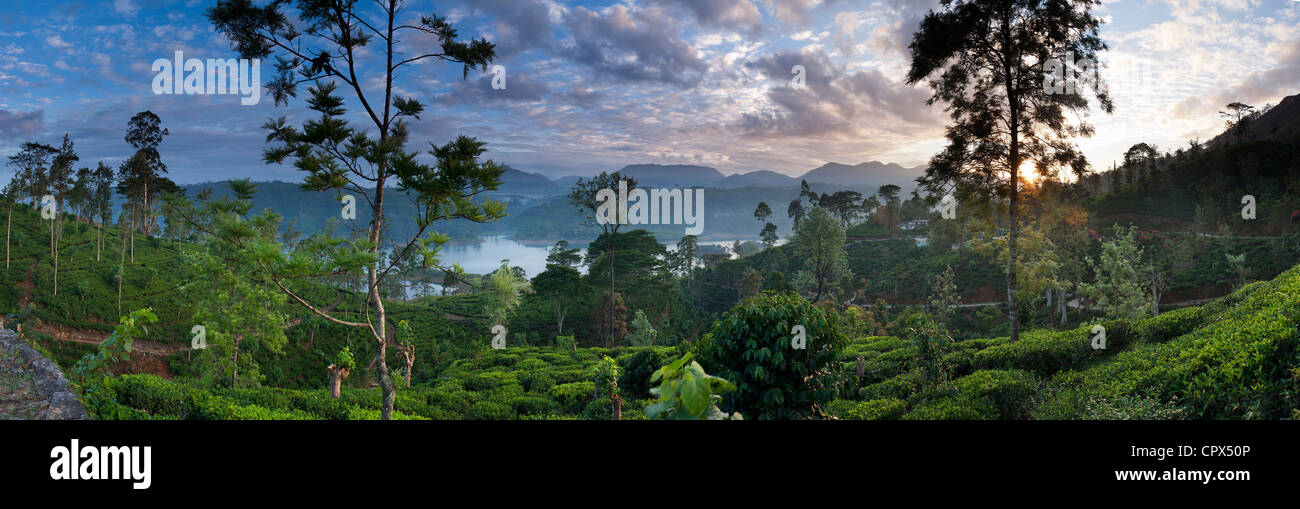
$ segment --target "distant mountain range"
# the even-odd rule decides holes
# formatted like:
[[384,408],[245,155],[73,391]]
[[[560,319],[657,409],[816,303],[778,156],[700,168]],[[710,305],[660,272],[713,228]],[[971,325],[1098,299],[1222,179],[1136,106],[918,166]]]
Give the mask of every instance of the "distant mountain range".
[[[750,187],[761,188],[797,188],[802,180],[808,181],[811,187],[836,189],[849,188],[865,192],[873,192],[882,185],[893,184],[909,190],[915,187],[915,179],[924,173],[924,166],[908,168],[897,164],[873,161],[850,165],[832,162],[806,172],[798,178],[772,171],[763,170],[726,176],[715,168],[695,165],[634,164],[623,167],[619,172],[636,179],[640,186],[663,188],[711,188],[734,189]],[[526,194],[556,194],[568,192],[580,177],[570,176],[551,179],[541,174],[522,171],[510,168],[503,177],[504,184],[499,192]]]

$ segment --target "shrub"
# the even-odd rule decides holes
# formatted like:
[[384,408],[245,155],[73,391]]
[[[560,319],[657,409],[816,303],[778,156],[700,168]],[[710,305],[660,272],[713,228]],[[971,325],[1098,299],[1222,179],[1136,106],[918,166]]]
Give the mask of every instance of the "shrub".
[[897,419],[901,417],[906,410],[906,403],[899,399],[890,398],[888,399],[878,399],[866,401],[836,400],[831,403],[828,408],[830,413],[842,419],[855,420],[876,420]]
[[480,401],[473,404],[468,414],[468,419],[479,420],[502,420],[513,419],[515,415],[514,411],[509,405],[493,401]]
[[664,356],[653,349],[643,349],[634,354],[623,366],[623,372],[619,379],[619,386],[626,398],[646,398],[650,396],[650,384],[649,379],[654,372],[664,365]]
[[715,420],[742,419],[741,414],[735,412],[729,416],[718,408],[716,403],[722,398],[719,394],[736,390],[735,385],[725,379],[705,373],[699,363],[691,360],[692,355],[688,353],[676,361],[657,370],[651,377],[651,382],[662,381],[659,386],[650,390],[658,398],[657,403],[646,407],[645,414],[649,419],[704,420]]
[[595,383],[588,381],[582,381],[557,385],[550,390],[550,395],[555,402],[560,405],[561,409],[567,413],[579,413],[593,397],[595,389]]
[[517,415],[542,415],[554,413],[557,410],[558,406],[555,402],[545,397],[533,395],[521,395],[510,399],[509,404]]
[[[727,411],[739,411],[754,418],[765,419],[804,418],[819,415],[822,407],[835,396],[830,368],[846,342],[837,325],[837,314],[824,311],[795,294],[767,294],[748,299],[725,314],[699,342],[697,350],[702,367],[737,385],[737,390],[724,397],[720,407]],[[791,346],[795,325],[804,327],[805,347],[797,350]]]

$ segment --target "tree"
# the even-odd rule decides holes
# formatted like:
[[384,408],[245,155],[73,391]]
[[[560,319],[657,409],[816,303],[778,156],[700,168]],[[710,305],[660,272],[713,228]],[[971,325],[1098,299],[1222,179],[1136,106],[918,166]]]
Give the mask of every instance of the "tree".
[[[238,242],[271,246],[278,234],[281,217],[268,209],[255,216],[249,216],[257,186],[246,179],[227,182],[233,197],[211,200],[206,192],[197,203],[190,203],[183,195],[165,194],[164,207],[176,211],[173,221],[188,224],[203,233],[197,240],[203,249],[185,251],[183,255],[188,265],[196,268],[196,276],[180,288],[195,304],[194,323],[204,325],[207,347],[200,351],[197,366],[201,381],[209,385],[219,384],[233,387],[258,387],[262,380],[258,358],[262,354],[280,355],[288,341],[285,331],[287,318],[283,311],[288,296],[276,289],[265,273],[257,269],[258,254],[254,250],[239,249]],[[218,232],[240,232],[227,235]]]
[[834,213],[840,220],[844,228],[848,228],[852,223],[862,212],[860,202],[862,197],[860,192],[849,190],[842,190],[831,194],[827,194],[822,196],[819,202],[822,207]]
[[548,264],[545,270],[532,279],[532,286],[539,297],[545,298],[549,301],[556,320],[556,335],[564,335],[564,322],[574,304],[586,290],[581,280],[581,274],[574,268],[562,265]]
[[805,213],[805,211],[801,199],[793,199],[790,203],[787,209],[788,216],[793,220],[794,226],[797,229]]
[[102,227],[112,219],[111,203],[114,185],[114,174],[113,169],[100,161],[93,173],[93,181],[92,200],[96,209],[97,242],[96,247],[96,261],[100,261],[105,237]]
[[1134,169],[1142,168],[1154,162],[1159,156],[1157,148],[1153,145],[1143,142],[1132,145],[1125,153],[1123,159],[1124,166]]
[[1154,306],[1146,294],[1148,271],[1143,262],[1143,251],[1137,242],[1136,227],[1122,227],[1115,225],[1113,236],[1103,242],[1100,260],[1095,261],[1089,256],[1087,261],[1095,273],[1095,282],[1081,284],[1082,292],[1092,301],[1094,306],[1108,317],[1138,319],[1151,315]]
[[899,200],[900,186],[890,184],[881,186],[878,190],[877,195],[882,199],[886,220],[886,226],[891,235],[897,234],[896,230],[898,226]]
[[772,210],[769,205],[764,202],[760,202],[756,208],[754,215],[755,219],[759,222],[766,222],[767,217],[771,216]]
[[4,188],[5,197],[9,199],[6,240],[6,269],[9,265],[10,234],[12,219],[12,207],[18,200],[29,197],[32,201],[32,206],[37,207],[39,197],[44,194],[46,184],[50,158],[59,152],[57,148],[34,142],[25,142],[19,152],[8,158],[8,165],[14,168],[13,176]]
[[157,147],[170,132],[161,126],[161,119],[149,110],[135,114],[128,122],[128,129],[124,139],[135,148],[136,152],[119,166],[117,192],[126,198],[131,211],[130,258],[134,263],[134,234],[136,230],[148,235],[154,231],[154,197],[162,192],[179,193],[180,187],[166,177],[167,167],[161,160]]
[[738,293],[740,294],[741,299],[752,297],[758,295],[764,282],[763,274],[751,267],[748,267],[745,271],[739,283]]
[[638,309],[635,314],[629,328],[627,339],[628,345],[641,347],[644,346],[653,346],[657,338],[659,333],[655,330],[643,311]]
[[75,152],[74,144],[65,133],[60,149],[53,159],[50,166],[48,176],[49,187],[55,198],[54,214],[50,219],[50,243],[53,271],[53,278],[52,295],[58,295],[58,287],[59,242],[62,236],[63,216],[63,204],[67,194],[74,182],[75,172],[72,165],[80,159]]
[[519,306],[522,294],[532,293],[533,290],[529,281],[521,277],[508,265],[508,261],[503,261],[501,267],[487,276],[487,285],[490,297],[486,308],[486,312],[491,325],[505,325],[514,309]]
[[955,282],[955,276],[951,266],[949,264],[942,273],[936,275],[931,281],[931,289],[928,302],[930,314],[936,323],[943,327],[952,328],[952,318],[957,306],[960,302],[960,295],[957,290]]
[[942,196],[953,190],[962,204],[992,195],[1006,198],[1009,238],[1007,290],[1011,341],[1019,339],[1016,298],[1016,252],[1022,163],[1033,160],[1040,174],[1050,174],[1066,166],[1080,176],[1088,170],[1086,160],[1069,141],[1072,137],[1092,135],[1092,127],[1084,120],[1089,102],[1083,93],[1089,88],[1105,112],[1113,112],[1113,105],[1100,78],[1087,74],[1067,93],[1058,93],[1057,87],[1045,86],[1044,78],[1062,54],[1086,63],[1097,61],[1097,53],[1107,48],[1098,35],[1099,20],[1090,12],[1097,0],[1067,2],[1031,0],[942,0],[940,11],[927,13],[911,43],[911,65],[906,81],[912,85],[928,78],[933,94],[928,103],[945,102],[953,122],[946,130],[948,148],[933,157],[920,183],[931,195]]
[[777,233],[777,228],[775,224],[768,222],[760,233],[761,240],[764,246],[769,248],[774,246],[779,241],[779,237]]
[[685,235],[677,244],[676,253],[680,259],[682,272],[688,281],[692,280],[698,251],[698,237],[694,235]]
[[579,248],[570,248],[567,240],[559,240],[548,252],[546,263],[548,265],[556,265],[569,268],[575,268],[580,265],[582,259]]
[[1239,144],[1241,142],[1245,134],[1248,119],[1255,110],[1253,106],[1239,102],[1232,102],[1226,106],[1226,111],[1220,111],[1219,114],[1225,121],[1226,132],[1233,133],[1236,137]]
[[[311,82],[309,107],[321,116],[304,124],[301,130],[288,125],[283,117],[265,124],[270,142],[280,143],[263,154],[267,162],[279,164],[291,158],[296,168],[307,173],[302,186],[315,191],[349,192],[361,197],[371,213],[364,240],[350,249],[340,248],[341,240],[320,235],[294,251],[308,255],[285,260],[276,250],[258,249],[264,256],[258,261],[275,285],[300,304],[333,323],[369,330],[377,346],[374,366],[383,399],[381,418],[391,420],[395,390],[387,365],[387,312],[377,288],[393,267],[381,267],[379,253],[385,222],[385,199],[390,183],[409,193],[417,205],[414,219],[418,230],[405,246],[392,245],[398,251],[417,245],[427,267],[438,264],[437,250],[449,239],[444,235],[424,233],[435,222],[460,218],[476,222],[492,222],[504,215],[504,205],[491,199],[476,204],[472,197],[499,186],[504,167],[490,161],[479,162],[486,145],[464,135],[443,146],[431,145],[434,164],[425,164],[405,149],[410,134],[405,119],[419,119],[424,107],[418,100],[393,95],[404,87],[397,80],[401,69],[429,58],[462,65],[464,78],[472,67],[486,68],[495,58],[495,46],[485,40],[460,41],[456,30],[445,18],[434,15],[421,16],[418,23],[402,23],[404,6],[395,0],[378,4],[378,12],[365,13],[354,1],[304,0],[297,3],[297,20],[290,20],[279,0],[259,7],[248,0],[220,0],[206,12],[210,22],[244,59],[277,56],[276,75],[267,86],[277,105],[287,104],[301,83]],[[364,269],[370,310],[365,321],[343,319],[306,300],[285,283],[293,278],[358,272]],[[345,116],[344,99],[334,93],[341,82],[376,132],[353,128]],[[399,37],[409,33],[436,47],[403,54],[397,47]],[[376,38],[383,43],[377,50],[368,46]]]
[[807,268],[801,277],[814,293],[813,301],[819,300],[830,291],[831,287],[848,269],[843,245],[845,241],[845,233],[838,220],[822,207],[814,207],[796,231],[792,243],[804,259]]
[[355,359],[349,347],[346,346],[335,355],[332,363],[327,368],[330,381],[330,396],[335,399],[339,399],[341,395],[341,382],[346,379],[355,368]]
[[[587,181],[579,177],[569,195],[570,202],[579,208],[589,210],[592,214],[588,221],[598,226],[606,240],[606,254],[610,286],[608,294],[609,303],[605,308],[607,313],[613,313],[617,307],[613,302],[616,294],[614,264],[614,250],[615,238],[621,226],[627,222],[625,205],[617,203],[618,197],[602,199],[601,190],[610,191],[625,188],[629,193],[636,188],[637,182],[635,178],[625,176],[618,172],[611,173],[603,172]],[[614,325],[616,321],[612,314],[606,317],[607,331],[607,342],[611,343],[615,337]],[[602,208],[613,206],[612,221],[601,221]]]
[[611,347],[617,344],[618,340],[626,336],[628,324],[627,308],[622,294],[614,294],[613,297],[606,295],[601,296],[600,302],[593,311],[593,326],[595,334],[609,333],[604,345]]

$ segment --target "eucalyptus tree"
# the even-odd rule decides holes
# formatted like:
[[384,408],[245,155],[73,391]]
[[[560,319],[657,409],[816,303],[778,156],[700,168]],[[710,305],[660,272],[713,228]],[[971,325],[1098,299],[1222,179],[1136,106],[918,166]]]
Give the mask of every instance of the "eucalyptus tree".
[[941,0],[940,8],[925,15],[910,45],[911,65],[906,81],[912,85],[927,79],[933,94],[927,104],[944,103],[952,121],[945,131],[949,146],[932,158],[924,176],[917,181],[933,195],[947,195],[951,190],[962,203],[993,197],[1006,200],[1010,249],[1007,266],[1007,290],[1011,340],[1018,339],[1016,292],[1016,248],[1022,163],[1033,162],[1041,175],[1068,168],[1081,177],[1087,170],[1087,163],[1070,139],[1093,134],[1093,129],[1086,119],[1092,96],[1104,111],[1110,113],[1114,107],[1094,63],[1106,46],[1097,33],[1102,21],[1091,13],[1099,0]]
[[65,134],[59,150],[52,160],[48,174],[49,191],[54,195],[54,213],[50,219],[50,246],[53,270],[53,277],[52,294],[57,296],[58,284],[59,242],[62,236],[63,220],[63,207],[67,194],[73,186],[75,171],[72,166],[79,158],[75,151],[74,145],[69,136]]
[[[320,235],[300,243],[289,257],[256,243],[243,246],[265,254],[257,262],[273,284],[311,312],[334,323],[368,330],[376,343],[375,372],[383,395],[382,418],[391,419],[396,390],[387,366],[387,313],[377,288],[395,266],[381,266],[379,253],[385,222],[385,202],[391,183],[414,200],[417,231],[404,245],[387,238],[395,251],[416,248],[427,267],[438,263],[437,251],[448,237],[428,230],[435,222],[461,218],[477,222],[494,221],[505,215],[504,205],[491,199],[476,203],[473,197],[499,186],[504,167],[491,161],[480,161],[486,144],[464,135],[442,146],[431,144],[432,164],[417,159],[417,153],[405,150],[410,137],[407,119],[419,120],[424,107],[418,100],[394,94],[404,88],[399,78],[412,88],[424,79],[406,71],[429,60],[460,64],[463,78],[476,66],[485,69],[495,58],[495,46],[482,38],[464,42],[446,18],[430,13],[410,22],[403,1],[389,0],[360,4],[355,0],[298,0],[291,13],[288,1],[273,1],[259,6],[248,0],[220,0],[206,12],[209,20],[244,59],[276,57],[275,75],[267,87],[277,106],[297,97],[298,85],[310,82],[308,106],[320,116],[296,129],[283,117],[267,122],[268,141],[278,144],[265,152],[265,161],[279,164],[289,160],[305,174],[303,188],[347,194],[371,210],[365,238],[346,247],[341,239]],[[300,295],[290,285],[295,278],[365,271],[367,305],[365,320],[345,319]],[[360,109],[363,127],[352,125],[339,86]]]
[[113,169],[101,161],[93,172],[93,179],[92,200],[94,204],[97,231],[96,254],[96,261],[100,261],[105,239],[104,227],[112,218],[111,203],[115,181]]
[[[602,236],[607,239],[605,256],[609,262],[609,272],[610,290],[605,308],[607,312],[606,321],[607,326],[606,331],[608,341],[612,343],[615,338],[614,314],[617,307],[614,301],[616,297],[615,283],[614,246],[618,231],[627,221],[627,205],[616,203],[619,198],[600,200],[602,190],[612,190],[625,189],[628,194],[638,186],[637,179],[617,172],[612,173],[602,172],[589,179],[579,178],[569,195],[570,201],[578,208],[590,211],[592,216],[588,221],[597,225],[602,230]],[[602,209],[613,205],[612,221],[601,221]]]

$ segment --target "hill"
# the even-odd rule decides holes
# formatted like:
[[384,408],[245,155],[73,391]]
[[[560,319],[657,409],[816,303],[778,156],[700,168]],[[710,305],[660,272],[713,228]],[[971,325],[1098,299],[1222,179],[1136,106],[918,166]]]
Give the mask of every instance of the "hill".
[[894,163],[886,163],[873,161],[851,165],[832,162],[807,172],[798,179],[811,183],[820,183],[838,186],[843,186],[874,193],[879,186],[890,184],[898,185],[907,193],[916,186],[915,179],[923,174],[925,167],[906,168]]
[[[1300,266],[1268,282],[1256,282],[1218,301],[1132,322],[1113,320],[1106,322],[1107,348],[1093,349],[1090,327],[1064,331],[1028,331],[1014,344],[1005,337],[959,341],[942,351],[943,379],[927,382],[914,362],[919,348],[911,339],[885,336],[856,336],[837,356],[846,375],[834,389],[837,395],[827,412],[842,419],[1090,419],[1277,418],[1300,417],[1300,395],[1293,375],[1300,367]],[[609,419],[609,399],[594,397],[588,370],[604,355],[614,357],[625,373],[649,374],[645,369],[682,352],[676,349],[657,347],[563,350],[550,347],[524,347],[486,351],[480,360],[457,360],[433,385],[399,391],[396,408],[400,419]],[[162,380],[146,374],[105,379],[87,408],[101,419],[373,419],[379,411],[378,390],[345,388],[341,400],[331,400],[324,389],[206,389],[184,382]],[[627,392],[623,419],[644,419],[643,408],[653,401],[643,392],[646,382],[635,377],[618,381]]]

